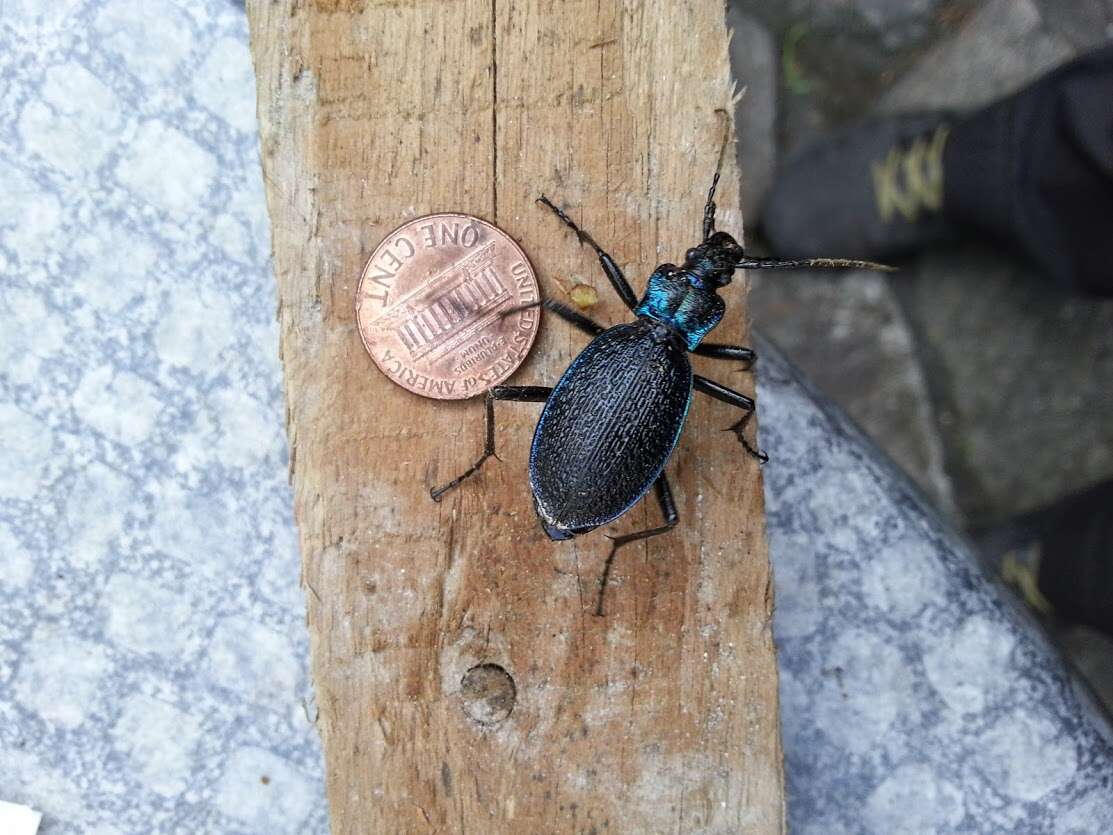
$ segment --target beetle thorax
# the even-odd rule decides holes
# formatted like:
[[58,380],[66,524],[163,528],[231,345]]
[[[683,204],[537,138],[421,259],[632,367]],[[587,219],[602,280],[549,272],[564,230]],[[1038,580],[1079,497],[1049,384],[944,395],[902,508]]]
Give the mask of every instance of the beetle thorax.
[[725,310],[725,304],[712,287],[705,286],[693,273],[670,264],[663,264],[656,269],[649,279],[646,291],[636,311],[638,316],[656,321],[670,328],[683,340],[689,351],[696,348],[709,331],[715,327],[721,319]]

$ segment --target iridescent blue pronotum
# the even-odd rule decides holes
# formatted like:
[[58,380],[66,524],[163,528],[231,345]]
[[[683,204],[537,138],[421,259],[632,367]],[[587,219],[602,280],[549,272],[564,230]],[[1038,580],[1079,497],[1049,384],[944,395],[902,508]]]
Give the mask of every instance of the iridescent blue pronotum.
[[495,386],[486,394],[486,440],[483,455],[461,475],[430,493],[435,500],[475,473],[494,452],[494,401],[545,402],[533,439],[529,465],[530,484],[541,525],[551,540],[567,539],[618,519],[654,487],[665,521],[660,526],[612,538],[613,544],[600,580],[595,614],[603,614],[603,599],[615,553],[625,544],[667,532],[677,524],[678,516],[664,468],[675,447],[688,414],[693,389],[739,408],[743,416],[731,427],[747,452],[762,461],[767,458],[746,440],[743,431],[755,408],[753,399],[692,372],[687,353],[752,364],[757,357],[750,348],[702,341],[722,318],[726,307],[717,290],[730,283],[735,269],[802,268],[889,268],[869,262],[821,258],[786,260],[748,257],[730,233],[714,231],[716,172],[705,204],[702,242],[687,251],[682,265],[661,264],[650,276],[640,302],[613,258],[546,196],[538,199],[575,232],[580,242],[593,248],[614,290],[637,317],[635,321],[606,328],[568,307],[546,300],[544,307],[594,337],[554,386]]

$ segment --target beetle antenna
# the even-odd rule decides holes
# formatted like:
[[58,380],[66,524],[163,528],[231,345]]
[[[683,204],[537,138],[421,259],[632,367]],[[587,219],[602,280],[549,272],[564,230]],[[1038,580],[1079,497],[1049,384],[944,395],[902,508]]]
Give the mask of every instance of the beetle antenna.
[[897,268],[892,266],[865,260],[830,258],[787,259],[742,257],[735,265],[737,269],[808,269],[812,268],[827,269],[862,269],[886,272],[894,272]]
[[714,225],[716,209],[714,198],[720,177],[726,150],[730,136],[730,124],[729,117],[725,110],[719,109],[715,112],[723,116],[724,131],[719,153],[715,173],[708,194],[704,209],[703,226],[703,240],[707,241],[714,230]]

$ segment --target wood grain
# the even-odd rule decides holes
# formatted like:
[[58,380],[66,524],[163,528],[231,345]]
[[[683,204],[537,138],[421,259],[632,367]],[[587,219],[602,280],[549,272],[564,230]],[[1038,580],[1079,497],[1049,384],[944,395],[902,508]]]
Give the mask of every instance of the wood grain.
[[[482,404],[423,400],[387,382],[364,352],[354,325],[353,296],[363,262],[384,234],[408,217],[435,211],[467,211],[496,223],[520,241],[538,271],[544,293],[559,298],[577,281],[596,285],[602,301],[590,313],[608,325],[628,318],[590,256],[533,198],[543,191],[567,207],[625,267],[637,292],[657,262],[680,259],[698,237],[701,208],[732,99],[723,8],[715,3],[634,2],[255,0],[248,3],[258,84],[263,163],[273,234],[292,473],[333,830],[337,833],[438,832],[781,832],[783,805],[770,573],[765,546],[760,472],[723,429],[738,415],[698,395],[685,436],[669,467],[682,519],[676,532],[624,550],[618,558],[604,619],[591,615],[595,584],[609,545],[601,530],[564,544],[548,542],[536,521],[526,479],[526,455],[539,404],[498,404],[498,460],[438,506],[427,491],[470,464],[482,446]],[[500,665],[512,676],[517,693],[509,719],[485,726],[464,710],[463,675],[483,662]],[[585,343],[585,336],[548,317],[531,357],[510,382],[550,385]],[[744,281],[724,290],[731,311],[714,338],[744,342]],[[736,167],[729,163],[721,192],[720,225],[740,236]],[[747,391],[753,382],[727,364],[707,361],[696,369]],[[659,519],[657,507],[639,506],[612,528],[623,533]]]

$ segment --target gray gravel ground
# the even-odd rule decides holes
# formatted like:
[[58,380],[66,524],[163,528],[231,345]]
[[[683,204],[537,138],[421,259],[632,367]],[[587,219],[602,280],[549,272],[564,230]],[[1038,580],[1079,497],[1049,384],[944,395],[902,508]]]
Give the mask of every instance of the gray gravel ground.
[[[835,278],[801,273],[754,277],[751,304],[754,321],[915,480],[937,507],[960,527],[994,525],[1113,475],[1113,303],[1067,297],[1052,290],[1007,255],[973,244],[925,253],[894,278],[855,274]],[[1101,0],[734,0],[728,17],[744,34],[733,39],[732,56],[736,75],[747,90],[737,111],[751,230],[760,223],[760,200],[785,152],[870,113],[975,107],[1018,89],[1053,66],[1113,38],[1113,1]],[[1113,682],[1096,671],[1113,669],[1112,643],[1085,630],[1049,622],[1066,649],[1112,706]],[[779,77],[775,86],[764,79],[772,69]]]

